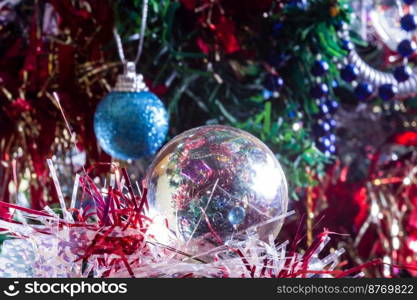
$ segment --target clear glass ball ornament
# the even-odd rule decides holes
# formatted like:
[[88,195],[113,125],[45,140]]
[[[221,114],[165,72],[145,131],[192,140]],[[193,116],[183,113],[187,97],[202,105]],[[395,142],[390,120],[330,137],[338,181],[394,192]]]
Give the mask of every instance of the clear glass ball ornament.
[[199,240],[211,241],[214,246],[242,233],[256,232],[262,240],[267,240],[270,235],[276,237],[280,230],[288,204],[288,190],[285,175],[278,161],[270,149],[261,141],[247,132],[227,126],[209,125],[187,131],[177,136],[162,148],[149,168],[146,180],[147,196],[152,214],[162,215],[166,218],[169,227],[184,242]]

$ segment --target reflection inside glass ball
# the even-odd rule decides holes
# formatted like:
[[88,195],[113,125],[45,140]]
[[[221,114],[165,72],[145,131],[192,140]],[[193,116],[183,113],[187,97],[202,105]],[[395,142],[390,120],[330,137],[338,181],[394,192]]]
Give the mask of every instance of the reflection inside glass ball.
[[277,236],[283,221],[278,217],[286,212],[288,201],[286,180],[281,167],[274,155],[261,141],[248,133],[231,127],[215,125],[199,127],[183,133],[172,140],[162,149],[149,169],[146,182],[148,190],[148,200],[153,213],[165,216],[169,226],[184,242],[201,238],[224,242],[230,237],[248,230],[256,231],[262,239],[267,239],[269,235]]
[[231,224],[236,225],[237,225],[243,222],[246,213],[245,212],[244,208],[243,208],[239,206],[237,207],[235,207],[229,211],[228,215],[228,219]]

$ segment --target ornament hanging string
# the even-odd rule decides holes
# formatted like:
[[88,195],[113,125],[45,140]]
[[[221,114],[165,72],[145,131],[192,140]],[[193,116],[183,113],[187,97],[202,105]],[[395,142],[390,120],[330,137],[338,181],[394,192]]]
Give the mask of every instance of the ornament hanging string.
[[142,16],[139,41],[135,60],[126,58],[122,43],[121,38],[115,27],[113,30],[120,58],[124,68],[123,72],[117,76],[116,84],[107,96],[98,104],[94,117],[94,131],[101,149],[113,158],[125,161],[139,159],[146,156],[155,155],[166,139],[168,131],[169,121],[168,113],[163,103],[154,93],[150,92],[145,82],[142,74],[137,73],[136,66],[140,59],[143,51],[144,41],[147,23],[148,11],[148,0],[143,0]]
[[[136,66],[141,58],[144,42],[144,38],[146,30],[148,13],[148,0],[143,0],[142,16],[141,20],[141,24],[139,42],[137,51],[136,56],[134,62]],[[117,46],[119,57],[121,61],[125,66],[127,63],[120,34],[118,32],[116,27],[114,27],[113,31],[115,38]]]

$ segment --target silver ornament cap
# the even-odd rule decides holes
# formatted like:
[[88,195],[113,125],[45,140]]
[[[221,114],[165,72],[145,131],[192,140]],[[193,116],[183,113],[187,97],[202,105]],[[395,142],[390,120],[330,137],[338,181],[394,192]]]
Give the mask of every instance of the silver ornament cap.
[[135,62],[129,61],[124,63],[124,70],[123,74],[119,75],[117,78],[116,84],[113,91],[120,92],[138,92],[149,91],[143,79],[143,75],[136,72],[136,66]]

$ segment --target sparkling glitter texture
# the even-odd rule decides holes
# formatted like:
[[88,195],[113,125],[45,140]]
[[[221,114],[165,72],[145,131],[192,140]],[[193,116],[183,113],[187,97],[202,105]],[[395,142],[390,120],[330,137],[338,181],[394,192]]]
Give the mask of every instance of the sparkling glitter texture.
[[246,132],[231,127],[215,125],[196,128],[183,133],[172,140],[161,150],[150,167],[147,175],[148,201],[154,213],[162,215],[167,218],[169,227],[184,241],[198,240],[202,239],[219,243],[219,236],[224,243],[236,233],[242,233],[247,229],[256,231],[264,241],[271,235],[276,236],[281,228],[282,219],[277,218],[287,211],[288,194],[285,176],[279,163],[272,152],[258,139]]
[[100,145],[104,151],[113,157],[121,160],[136,159],[149,155],[153,155],[165,141],[168,129],[168,115],[163,104],[157,96],[152,93],[144,91],[140,92],[123,92],[113,91],[106,96],[99,104],[96,111],[94,119],[94,128],[97,139]]

